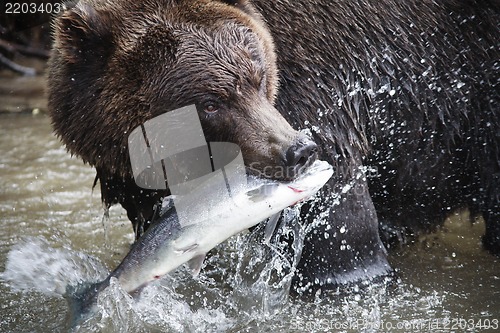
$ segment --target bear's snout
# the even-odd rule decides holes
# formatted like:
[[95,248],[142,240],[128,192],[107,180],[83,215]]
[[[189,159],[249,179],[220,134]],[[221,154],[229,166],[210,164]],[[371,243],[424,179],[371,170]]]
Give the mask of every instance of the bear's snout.
[[302,170],[306,168],[314,162],[317,156],[318,147],[316,143],[310,139],[304,136],[299,136],[291,146],[286,150],[285,157],[285,166],[287,169],[286,175],[290,178],[295,178]]

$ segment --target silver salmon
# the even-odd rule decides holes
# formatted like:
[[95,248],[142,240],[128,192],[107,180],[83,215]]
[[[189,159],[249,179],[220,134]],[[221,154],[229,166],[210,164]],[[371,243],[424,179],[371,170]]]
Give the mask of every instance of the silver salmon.
[[[243,187],[233,192],[231,199],[207,206],[198,201],[189,212],[189,224],[180,224],[173,204],[167,203],[164,208],[165,212],[148,229],[137,241],[117,268],[103,281],[83,291],[69,292],[73,302],[74,312],[84,312],[95,302],[100,291],[107,287],[111,278],[116,278],[123,289],[130,293],[134,293],[150,282],[158,279],[185,263],[187,263],[194,274],[198,274],[206,254],[212,249],[235,234],[254,226],[270,217],[275,216],[284,209],[312,196],[326,183],[333,173],[332,167],[325,161],[316,161],[296,180],[289,182],[279,182],[254,177]],[[201,189],[200,198],[205,194]]]

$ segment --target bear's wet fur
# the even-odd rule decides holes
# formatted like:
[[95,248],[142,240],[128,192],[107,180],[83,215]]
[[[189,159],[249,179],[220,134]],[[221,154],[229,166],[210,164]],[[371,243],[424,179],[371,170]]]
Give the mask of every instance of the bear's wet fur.
[[456,209],[466,208],[485,219],[486,227],[483,243],[492,253],[500,254],[500,27],[500,3],[493,0],[398,1],[394,0],[328,1],[289,0],[281,1],[149,0],[138,2],[115,0],[101,1],[82,1],[55,21],[55,42],[49,68],[49,106],[55,130],[71,152],[96,167],[103,200],[108,206],[119,202],[126,210],[138,236],[154,214],[152,206],[167,192],[138,189],[133,180],[127,150],[127,136],[135,127],[163,112],[190,104],[197,105],[207,141],[231,141],[242,147],[246,164],[258,171],[266,166],[283,167],[285,151],[305,138],[295,130],[308,129],[318,146],[318,157],[334,165],[336,173],[324,191],[322,203],[304,210],[304,219],[317,224],[307,236],[295,280],[296,291],[303,292],[387,274],[391,270],[378,231],[387,243],[403,235],[433,229]]

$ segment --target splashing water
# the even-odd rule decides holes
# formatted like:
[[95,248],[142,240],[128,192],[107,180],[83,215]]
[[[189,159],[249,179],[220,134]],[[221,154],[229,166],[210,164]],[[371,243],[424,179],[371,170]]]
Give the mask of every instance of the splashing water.
[[[257,318],[271,318],[287,307],[291,278],[299,259],[304,235],[303,228],[288,225],[298,214],[298,207],[286,210],[271,245],[262,243],[263,227],[260,226],[251,234],[237,236],[230,240],[228,247],[238,255],[233,256],[222,253],[223,259],[216,254],[208,259],[208,265],[221,266],[227,271],[227,277],[209,269],[206,274],[202,273],[197,279],[192,279],[187,270],[182,268],[164,278],[158,283],[153,283],[144,288],[139,295],[131,296],[122,289],[116,279],[112,279],[109,286],[99,295],[94,313],[72,329],[76,332],[101,332],[103,327],[109,332],[126,331],[161,331],[220,332],[253,321]],[[109,272],[98,259],[67,247],[56,248],[42,236],[26,238],[12,247],[8,254],[4,272],[0,273],[0,278],[15,292],[35,292],[53,297],[72,296],[67,294],[67,287],[99,281],[105,278]],[[294,251],[286,255],[280,253],[290,240]],[[217,279],[228,279],[227,289],[221,289]],[[286,240],[277,241],[286,234]],[[218,250],[226,252],[226,248]]]
[[84,282],[94,282],[106,277],[107,270],[97,259],[82,253],[74,251],[68,248],[55,248],[51,247],[48,241],[43,238],[27,237],[13,247],[8,254],[4,272],[0,273],[0,278],[9,283],[10,287],[15,291],[30,290],[34,290],[51,296],[58,295],[62,296],[66,291],[67,285],[75,285]]
[[305,232],[300,223],[295,223],[300,210],[300,204],[292,208],[285,209],[277,231],[269,245],[262,242],[264,228],[262,224],[258,225],[255,231],[245,240],[240,248],[233,286],[238,308],[249,317],[261,315],[268,319],[280,312],[287,304],[292,278],[300,258]]
[[[472,332],[495,332],[494,325],[500,311],[500,262],[481,250],[480,237],[484,232],[484,223],[461,223],[459,218],[445,224],[446,230],[428,236],[413,245],[391,254],[391,264],[398,269],[400,280],[393,284],[371,282],[323,293],[321,299],[305,302],[288,296],[289,280],[297,261],[304,235],[315,227],[286,223],[286,214],[271,241],[271,246],[262,244],[263,232],[260,226],[251,233],[234,237],[212,251],[198,277],[193,279],[187,269],[181,268],[143,289],[140,295],[131,298],[114,282],[99,295],[96,312],[76,328],[74,332],[254,332],[258,331],[313,332],[337,331],[348,332],[448,332],[443,324],[456,324],[458,320],[482,320],[483,327],[456,330]],[[0,123],[0,219],[0,332],[68,332],[70,325],[67,318],[68,304],[61,295],[68,285],[102,280],[123,258],[133,237],[125,212],[117,207],[111,207],[107,229],[108,242],[103,235],[102,210],[98,196],[90,192],[95,173],[79,161],[70,157],[51,134],[50,122],[46,117],[4,117]],[[335,204],[341,197],[343,187],[349,193],[355,189],[355,182],[348,188],[342,185],[327,204]],[[441,330],[430,328],[432,323],[441,323]],[[323,223],[324,217],[316,216],[313,223]],[[290,209],[287,214],[297,214],[296,210]],[[312,202],[321,209],[322,202]],[[289,251],[282,250],[286,244]]]

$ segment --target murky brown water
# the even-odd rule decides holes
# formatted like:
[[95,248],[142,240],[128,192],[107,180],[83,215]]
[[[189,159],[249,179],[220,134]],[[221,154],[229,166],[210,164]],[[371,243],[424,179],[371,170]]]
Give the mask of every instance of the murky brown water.
[[[197,279],[193,279],[182,269],[146,289],[138,300],[132,299],[112,285],[100,300],[98,312],[75,331],[82,332],[178,332],[258,331],[419,332],[494,332],[500,330],[500,262],[481,249],[480,238],[485,226],[480,222],[471,225],[463,214],[447,222],[443,231],[423,237],[417,244],[391,253],[391,263],[399,269],[400,279],[398,287],[375,284],[331,294],[322,301],[306,303],[295,299],[271,312],[261,307],[250,306],[235,295],[231,288],[237,254],[244,241],[244,236],[236,238],[218,249],[218,254],[211,259],[217,270],[206,269]],[[121,208],[112,208],[106,234],[98,189],[92,192],[94,171],[79,160],[70,156],[52,134],[49,119],[43,115],[0,113],[0,273],[0,332],[65,332],[69,329],[67,301],[61,296],[67,284],[103,278],[124,256],[133,238],[130,224]],[[39,92],[25,96],[28,110],[43,99]],[[6,103],[5,96],[0,96],[0,104]]]

